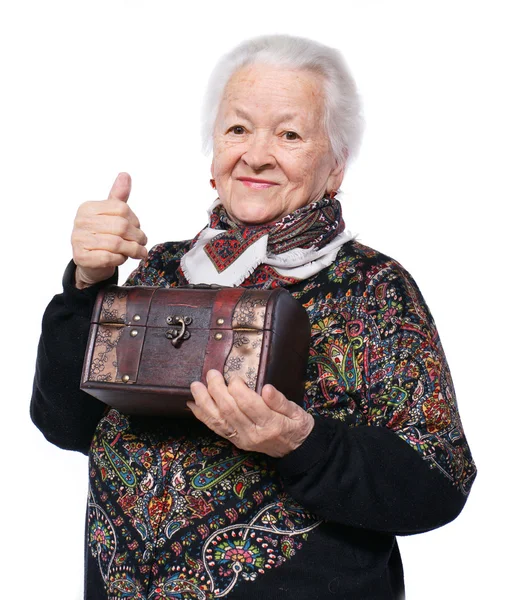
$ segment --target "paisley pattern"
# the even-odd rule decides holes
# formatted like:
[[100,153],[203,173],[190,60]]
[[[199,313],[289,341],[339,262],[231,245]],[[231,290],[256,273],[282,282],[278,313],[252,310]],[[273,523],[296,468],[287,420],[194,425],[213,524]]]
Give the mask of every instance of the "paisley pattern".
[[325,197],[285,216],[276,225],[240,226],[233,222],[221,204],[215,207],[210,217],[210,228],[215,229],[223,229],[221,233],[210,240],[204,247],[204,251],[211,260],[216,269],[220,272],[227,268],[248,248],[262,237],[268,234],[268,252],[275,254],[280,254],[296,248],[322,248],[346,227],[342,218],[342,207],[338,201],[329,197]]
[[[238,586],[249,586],[271,568],[279,568],[299,550],[320,522],[285,493],[282,482],[265,455],[243,452],[195,421],[153,429],[112,409],[99,423],[90,451],[89,568],[97,568],[109,599],[224,598]],[[285,285],[309,313],[312,337],[303,407],[313,414],[344,421],[352,426],[365,425],[390,428],[463,494],[468,494],[475,472],[457,410],[453,385],[433,319],[413,279],[397,262],[354,241],[343,245],[335,263],[307,281],[294,284],[277,280],[277,285]],[[190,242],[161,244],[152,249],[147,260],[128,278],[127,285],[178,285],[178,260],[190,248]],[[263,288],[264,279],[250,277],[246,287]]]
[[241,452],[228,442],[192,423],[190,433],[173,438],[134,431],[127,417],[112,409],[100,422],[91,446],[88,532],[90,552],[99,570],[109,598],[217,598],[226,596],[240,580],[251,580],[289,559],[319,521],[296,504],[284,493],[280,482],[263,455]]
[[356,242],[352,242],[357,253],[329,269],[330,282],[342,283],[348,276],[349,287],[341,286],[337,294],[310,293],[309,301],[303,302],[312,322],[312,337],[304,407],[310,412],[359,424],[388,427],[393,430],[434,467],[438,469],[464,494],[468,494],[475,474],[475,468],[466,444],[457,408],[451,376],[433,319],[413,279],[400,265],[391,259],[381,260],[382,256]]

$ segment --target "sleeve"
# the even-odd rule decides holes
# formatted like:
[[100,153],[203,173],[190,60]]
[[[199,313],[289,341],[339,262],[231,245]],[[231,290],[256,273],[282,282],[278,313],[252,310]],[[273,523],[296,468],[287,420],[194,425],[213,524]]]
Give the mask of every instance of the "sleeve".
[[[362,319],[355,319],[356,342],[348,346],[356,348],[355,364],[357,385],[350,391],[363,418],[352,422],[316,415],[314,430],[298,449],[276,462],[288,492],[300,503],[325,519],[353,527],[400,535],[424,532],[441,526],[454,519],[462,510],[476,474],[475,468],[460,421],[450,373],[433,319],[412,277],[397,264],[390,269],[380,270],[367,287]],[[345,335],[341,341],[346,356],[346,343],[354,341]]]
[[[43,316],[41,337],[39,342],[30,411],[32,421],[50,442],[62,448],[88,453],[92,437],[99,421],[106,409],[106,405],[79,388],[90,326],[90,320],[98,291],[108,285],[117,283],[117,272],[109,279],[87,288],[80,290],[75,287],[75,263],[70,261],[63,278],[63,292],[55,296],[48,306]],[[159,244],[150,249],[147,259],[141,262],[128,278],[124,285],[170,286],[176,279],[176,269],[186,242]],[[165,255],[170,259],[164,264]],[[165,253],[166,246],[170,252]]]
[[[91,316],[98,291],[109,284],[117,284],[118,273],[109,279],[87,288],[80,290],[75,287],[75,263],[71,260],[63,276],[63,292],[52,299],[43,316],[42,329],[38,348],[30,411],[32,421],[50,442],[64,449],[79,451],[87,454],[95,429],[108,406],[80,389],[81,375],[89,333]],[[154,267],[163,246],[156,246],[150,250],[147,261],[141,261],[124,285],[161,285],[163,280]]]
[[108,284],[117,284],[117,272],[112,278],[82,290],[75,288],[75,263],[71,260],[65,271],[63,279],[63,292],[54,297],[45,311],[42,322],[42,330],[38,348],[30,411],[32,421],[50,442],[64,449],[80,451],[86,454],[95,429],[107,405],[79,389],[89,331],[91,315],[98,291]]

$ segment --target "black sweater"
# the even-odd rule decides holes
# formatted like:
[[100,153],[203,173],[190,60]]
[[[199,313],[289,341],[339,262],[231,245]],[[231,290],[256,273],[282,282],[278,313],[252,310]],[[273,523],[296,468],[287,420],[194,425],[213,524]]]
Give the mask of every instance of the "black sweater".
[[[78,389],[93,303],[98,290],[116,278],[81,291],[74,287],[74,263],[70,263],[64,276],[63,293],[55,296],[44,314],[30,416],[49,441],[61,447],[90,454],[90,486],[85,598],[117,598],[124,588],[131,598],[319,598],[386,599],[403,597],[403,573],[395,536],[423,532],[448,523],[461,512],[476,472],[459,419],[450,375],[433,319],[413,279],[397,262],[354,241],[344,245],[335,263],[307,281],[287,287],[304,306],[313,328],[305,407],[316,418],[313,432],[299,448],[281,459],[243,453],[196,422],[181,430],[173,420],[122,416]],[[189,243],[170,243],[156,246],[127,282],[131,285],[177,285],[176,268]],[[225,463],[229,476],[211,486],[196,488],[197,477]],[[124,463],[141,483],[124,488],[117,478],[117,467]],[[160,501],[162,513],[157,518],[154,508]],[[145,488],[151,477],[154,487]]]

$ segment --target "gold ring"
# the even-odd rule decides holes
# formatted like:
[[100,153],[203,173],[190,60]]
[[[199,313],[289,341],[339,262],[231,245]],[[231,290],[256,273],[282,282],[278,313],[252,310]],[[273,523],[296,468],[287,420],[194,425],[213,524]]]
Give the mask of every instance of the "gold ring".
[[239,434],[235,428],[234,431],[229,434],[226,434],[224,435],[228,438],[226,439],[230,439]]

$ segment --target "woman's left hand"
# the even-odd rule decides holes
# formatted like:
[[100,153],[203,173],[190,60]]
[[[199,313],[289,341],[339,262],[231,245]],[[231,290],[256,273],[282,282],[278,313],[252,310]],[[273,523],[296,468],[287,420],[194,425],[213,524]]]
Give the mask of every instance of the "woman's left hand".
[[232,377],[228,386],[221,373],[211,369],[207,374],[207,387],[200,382],[193,382],[190,387],[195,401],[188,401],[187,405],[198,419],[220,436],[228,439],[238,448],[249,451],[261,452],[273,457],[279,458],[294,450],[303,443],[313,429],[314,423],[313,417],[294,402],[290,401],[272,385],[265,385],[260,395],[250,389],[240,377]]

